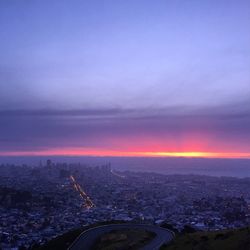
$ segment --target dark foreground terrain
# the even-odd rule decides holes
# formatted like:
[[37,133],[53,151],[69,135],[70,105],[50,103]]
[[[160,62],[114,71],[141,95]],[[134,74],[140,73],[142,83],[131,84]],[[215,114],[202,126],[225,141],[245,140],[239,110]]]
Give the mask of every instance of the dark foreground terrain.
[[[167,245],[161,247],[161,250],[216,250],[220,249],[227,250],[250,250],[250,227],[245,228],[234,230],[229,230],[210,232],[198,232],[188,233],[188,232],[177,234],[175,240],[171,244]],[[71,231],[63,235],[57,237],[49,242],[44,246],[32,248],[35,250],[56,250],[54,249],[66,250],[79,235],[85,230],[92,227],[92,226]],[[140,238],[142,234],[138,231],[138,238]],[[105,241],[105,249],[109,249]],[[99,249],[100,247],[100,242],[101,241],[97,242]],[[113,246],[112,241],[109,246]],[[133,241],[134,239],[135,232],[133,235]],[[101,226],[101,223],[97,224]],[[140,241],[140,239],[137,240]]]
[[139,249],[146,245],[147,244],[155,237],[154,233],[143,230],[115,230],[111,232],[106,234],[105,234],[98,239],[96,243],[93,247],[93,250],[102,250],[121,249],[128,249],[133,250]]
[[168,246],[163,246],[160,250],[217,250],[221,249],[226,250],[250,250],[250,227],[235,230],[231,230],[211,232],[197,232],[188,234],[178,235],[174,241]]

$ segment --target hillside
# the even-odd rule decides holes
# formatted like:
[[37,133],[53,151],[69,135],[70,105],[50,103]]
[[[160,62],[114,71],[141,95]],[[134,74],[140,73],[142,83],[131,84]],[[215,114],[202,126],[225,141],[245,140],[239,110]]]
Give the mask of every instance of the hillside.
[[46,244],[42,246],[36,246],[31,249],[33,250],[58,250],[67,250],[68,248],[79,235],[84,231],[90,228],[102,225],[109,224],[120,224],[125,222],[123,221],[110,221],[108,222],[101,222],[94,224],[85,227],[72,230],[66,233],[51,240]]
[[[227,250],[250,250],[250,227],[236,230],[231,230],[211,232],[200,232],[188,233],[177,235],[175,240],[170,245],[166,246],[162,246],[161,250],[216,250],[220,249]],[[64,234],[52,240],[45,245],[41,247],[36,247],[32,250],[56,250],[54,249],[66,250],[71,243],[76,239],[81,232],[88,228],[83,228],[81,229],[73,230]],[[98,225],[94,225],[90,227],[97,226]]]
[[163,246],[160,250],[217,250],[221,249],[226,250],[250,250],[250,228],[242,228],[244,229],[209,232],[198,232],[187,234],[177,236],[173,243],[168,246]]

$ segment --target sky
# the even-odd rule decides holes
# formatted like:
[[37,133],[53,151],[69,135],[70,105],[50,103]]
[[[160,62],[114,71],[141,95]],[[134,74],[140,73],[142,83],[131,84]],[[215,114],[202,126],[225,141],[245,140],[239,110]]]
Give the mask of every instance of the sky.
[[0,6],[0,155],[80,155],[123,156],[173,156],[250,158],[250,1],[246,0],[189,0],[162,0],[157,1],[141,0],[93,0],[89,1],[39,0],[1,0]]

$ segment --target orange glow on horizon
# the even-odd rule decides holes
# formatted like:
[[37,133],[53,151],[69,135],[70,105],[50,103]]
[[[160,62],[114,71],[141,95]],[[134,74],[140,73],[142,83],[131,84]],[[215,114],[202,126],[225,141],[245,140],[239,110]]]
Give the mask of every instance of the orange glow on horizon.
[[89,149],[77,148],[71,148],[69,149],[54,149],[50,150],[32,151],[18,151],[4,152],[0,152],[0,156],[87,156],[106,157],[104,156],[111,157],[176,157],[199,158],[236,158],[234,159],[241,158],[250,158],[250,153],[244,152],[201,152],[197,151],[177,152],[167,152],[161,151],[157,152],[151,151],[124,151],[102,150]]

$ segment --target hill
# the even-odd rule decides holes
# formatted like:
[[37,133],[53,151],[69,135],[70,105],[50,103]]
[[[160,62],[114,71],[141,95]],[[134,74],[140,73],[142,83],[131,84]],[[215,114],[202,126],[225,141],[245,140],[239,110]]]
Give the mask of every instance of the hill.
[[90,228],[91,228],[102,225],[111,224],[120,224],[125,222],[123,221],[110,221],[108,222],[101,222],[84,227],[73,230],[70,231],[51,240],[47,243],[41,246],[35,246],[31,249],[34,250],[58,250],[67,250],[68,248],[79,235],[84,231]]
[[210,232],[201,232],[187,233],[182,235],[178,235],[172,243],[168,246],[163,246],[160,250],[217,250],[221,249],[226,250],[250,250],[250,227],[247,228],[245,228],[234,230],[230,230]]
[[[177,234],[175,240],[169,245],[162,246],[161,250],[216,250],[220,249],[227,250],[250,250],[250,227],[245,228],[234,230],[229,230],[209,232],[197,232],[189,233]],[[73,230],[55,238],[44,245],[39,247],[34,247],[33,250],[56,250],[54,249],[66,250],[79,235],[85,230],[92,227],[105,224],[110,224],[106,222],[107,223],[100,223],[79,229]],[[113,221],[109,223],[122,223]]]

